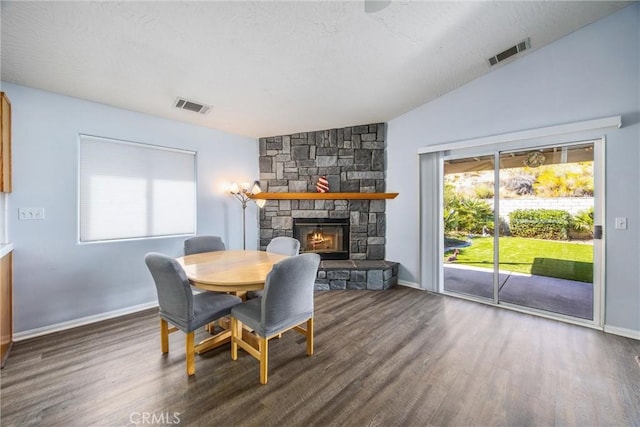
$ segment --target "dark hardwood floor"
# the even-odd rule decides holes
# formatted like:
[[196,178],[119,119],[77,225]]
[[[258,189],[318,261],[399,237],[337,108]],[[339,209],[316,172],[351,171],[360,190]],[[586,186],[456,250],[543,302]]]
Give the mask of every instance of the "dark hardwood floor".
[[[253,426],[537,426],[558,425],[589,426],[640,426],[640,369],[634,358],[640,353],[640,342],[601,332],[439,295],[401,287],[386,291],[331,291],[316,294],[315,355],[306,357],[304,338],[293,331],[271,342],[269,384],[259,385],[258,362],[241,350],[238,361],[231,362],[228,345],[196,358],[196,376],[186,377],[183,333],[170,335],[170,354],[165,357],[160,353],[158,316],[152,310],[15,344],[1,375],[1,426],[113,426],[136,425]],[[196,338],[207,336],[203,329]]]

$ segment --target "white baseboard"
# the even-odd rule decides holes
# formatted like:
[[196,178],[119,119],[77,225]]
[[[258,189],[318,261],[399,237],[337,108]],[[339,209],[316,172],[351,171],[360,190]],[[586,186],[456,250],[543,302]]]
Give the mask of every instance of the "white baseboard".
[[612,326],[604,325],[604,332],[621,336],[634,339],[636,340],[640,340],[640,331]]
[[[142,311],[158,306],[157,302],[150,302],[142,304],[82,318],[46,326],[25,331],[19,332],[13,334],[13,341],[17,342],[44,335],[94,323]],[[640,340],[640,331],[612,326],[604,325],[604,332],[633,339]],[[416,283],[399,280],[398,285],[420,290],[424,290]]]
[[419,285],[419,284],[402,280],[398,280],[398,285],[412,288],[420,290],[424,290]]
[[19,332],[13,334],[13,341],[16,342],[25,340],[52,333],[70,329],[77,327],[134,313],[158,306],[158,302],[151,302],[142,304],[95,315],[85,317],[46,326],[25,331]]

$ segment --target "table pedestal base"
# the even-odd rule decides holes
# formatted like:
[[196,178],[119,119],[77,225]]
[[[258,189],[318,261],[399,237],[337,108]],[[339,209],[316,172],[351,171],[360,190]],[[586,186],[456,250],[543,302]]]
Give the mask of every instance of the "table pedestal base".
[[[218,321],[218,326],[223,330],[207,338],[196,344],[195,351],[197,354],[201,354],[231,342],[230,318],[223,318]],[[247,342],[256,349],[258,349],[258,339],[249,331],[243,328],[243,340]]]

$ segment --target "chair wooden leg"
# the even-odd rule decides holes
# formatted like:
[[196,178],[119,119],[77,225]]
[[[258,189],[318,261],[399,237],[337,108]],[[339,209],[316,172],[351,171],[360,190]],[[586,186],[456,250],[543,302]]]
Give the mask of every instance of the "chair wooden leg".
[[165,319],[160,319],[161,333],[160,331],[161,339],[161,349],[162,353],[168,353],[169,349],[169,345],[168,336],[169,334],[168,329],[168,323]]
[[268,374],[268,339],[266,338],[260,337],[259,340],[260,365],[260,384],[267,384]]
[[306,342],[307,346],[307,353],[310,357],[313,353],[314,341],[314,321],[313,317],[307,320],[307,338]]
[[194,331],[193,331],[186,334],[186,353],[187,375],[189,376],[194,375],[195,371],[195,335]]
[[[231,316],[231,327],[230,325],[231,333],[231,360],[237,360],[237,349],[238,347],[237,342],[239,335],[238,331],[240,328],[240,335],[242,328],[241,323],[235,318]],[[237,326],[240,324],[240,327]]]

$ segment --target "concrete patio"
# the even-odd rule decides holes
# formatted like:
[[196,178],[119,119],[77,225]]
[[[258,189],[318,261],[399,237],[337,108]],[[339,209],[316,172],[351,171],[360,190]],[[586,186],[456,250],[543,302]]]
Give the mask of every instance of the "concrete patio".
[[[593,285],[588,283],[535,275],[500,271],[499,278],[499,301],[585,319],[593,319]],[[444,264],[444,284],[445,290],[486,298],[493,299],[493,271],[486,269],[462,265]]]

